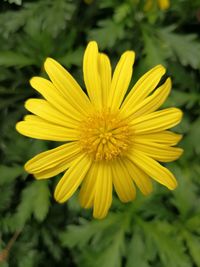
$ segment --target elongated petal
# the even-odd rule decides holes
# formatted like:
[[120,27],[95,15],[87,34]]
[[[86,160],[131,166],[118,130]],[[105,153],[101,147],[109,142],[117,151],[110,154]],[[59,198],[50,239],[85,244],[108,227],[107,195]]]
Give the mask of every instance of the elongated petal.
[[36,173],[33,174],[35,178],[35,179],[39,180],[43,179],[47,179],[57,175],[60,173],[64,172],[65,171],[70,167],[73,162],[73,161],[69,163],[65,164],[64,160],[63,162],[62,162],[55,168],[56,167],[49,168],[43,171]]
[[164,84],[157,89],[155,91],[153,94],[146,98],[142,101],[137,104],[139,105],[131,106],[128,110],[128,105],[125,106],[127,106],[127,110],[126,110],[124,115],[130,119],[132,119],[131,120],[140,116],[143,115],[151,113],[158,109],[164,103],[170,92],[171,88],[171,80],[169,77]]
[[36,90],[53,106],[68,117],[68,119],[72,120],[73,121],[80,121],[84,119],[84,114],[81,113],[77,111],[77,109],[72,106],[62,95],[53,84],[49,81],[43,78],[39,77],[33,77],[30,81],[31,86]]
[[25,170],[29,173],[36,175],[36,178],[41,179],[48,178],[53,176],[67,169],[68,168],[70,163],[78,156],[80,152],[80,148],[76,142],[71,142],[73,143],[69,143],[59,146],[58,147],[41,153],[37,155],[30,160],[25,164]]
[[108,103],[108,97],[111,85],[111,66],[109,58],[105,54],[101,53],[99,55],[99,70],[101,83],[102,99],[102,104],[103,108],[107,107]]
[[133,87],[123,103],[121,109],[123,111],[132,108],[136,105],[137,105],[142,101],[155,89],[159,82],[161,78],[165,73],[165,69],[163,66],[159,65],[158,65],[152,69],[142,76],[138,81]]
[[131,201],[135,198],[136,194],[136,190],[132,180],[129,174],[124,165],[124,164],[121,163],[120,160],[116,160],[111,166],[113,181],[114,187],[117,194],[119,198],[122,202],[127,202]]
[[79,186],[85,177],[91,165],[91,161],[87,156],[83,155],[82,155],[74,161],[74,162],[69,169],[68,169],[59,182],[56,187],[54,195],[55,199],[59,202],[62,203],[66,201],[72,196]]
[[133,150],[141,152],[150,157],[161,162],[169,162],[173,161],[177,159],[182,155],[183,151],[183,149],[175,147],[171,147],[164,145],[153,143],[148,142],[144,143],[140,142],[142,143],[134,143],[133,148]]
[[84,54],[83,65],[83,69],[84,79],[87,91],[90,99],[94,106],[99,110],[102,106],[102,101],[101,82],[99,72],[99,58],[98,47],[96,42],[93,41],[88,44]]
[[182,112],[180,109],[174,108],[169,108],[162,110],[158,111],[142,116],[131,121],[132,128],[134,129],[134,134],[143,134],[152,133],[165,130],[173,127],[179,123],[181,121],[182,117]]
[[134,151],[131,155],[128,155],[128,156],[133,163],[134,163],[145,172],[152,178],[161,184],[167,187],[168,189],[173,190],[177,187],[177,182],[174,176],[169,170],[158,163],[158,162],[142,153]]
[[38,139],[56,141],[71,141],[78,140],[78,131],[70,128],[67,128],[50,123],[42,119],[37,116],[32,115],[28,115],[25,117],[25,121],[22,121],[16,124],[16,128],[18,132],[26,136]]
[[57,62],[51,58],[47,58],[44,64],[44,67],[48,75],[55,86],[60,93],[64,98],[71,105],[81,113],[87,115],[87,114],[90,110],[90,104],[89,100],[78,84],[72,76]]
[[104,163],[99,163],[97,167],[98,168],[95,187],[95,194],[94,203],[93,216],[96,218],[101,219],[105,217],[111,205],[112,201],[112,178],[111,169],[109,165],[103,162]]
[[122,160],[123,161],[129,173],[129,174],[142,193],[145,195],[147,195],[151,193],[153,189],[151,180],[147,174],[140,168],[139,168],[132,162],[126,158]]
[[25,108],[34,114],[42,118],[43,119],[53,123],[53,124],[57,124],[68,128],[75,128],[80,127],[80,125],[77,121],[69,119],[66,115],[59,111],[47,101],[42,99],[28,99],[25,104]]
[[123,53],[115,69],[112,80],[109,95],[108,102],[108,106],[112,111],[116,111],[121,105],[123,99],[128,88],[132,75],[133,68],[133,64],[135,59],[135,53],[132,51],[125,51],[127,52]]
[[170,131],[162,131],[160,132],[153,133],[148,134],[136,135],[134,137],[134,142],[144,142],[142,143],[150,142],[163,144],[167,145],[172,146],[176,145],[182,138],[182,135],[174,133]]
[[95,190],[97,177],[98,173],[97,164],[93,163],[86,176],[82,183],[81,188],[79,195],[79,200],[82,207],[88,209],[86,208],[90,208],[93,206],[94,200]]

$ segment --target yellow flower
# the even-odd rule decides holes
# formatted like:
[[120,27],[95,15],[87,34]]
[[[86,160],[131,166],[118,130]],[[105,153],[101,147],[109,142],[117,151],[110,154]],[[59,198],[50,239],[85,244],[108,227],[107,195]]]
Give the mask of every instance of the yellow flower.
[[156,111],[165,101],[171,91],[171,82],[170,77],[155,90],[165,72],[165,68],[159,64],[142,76],[127,95],[126,94],[132,75],[132,66],[136,55],[132,50],[123,53],[112,75],[109,58],[104,53],[99,53],[97,43],[93,41],[88,44],[85,52],[83,63],[83,73],[88,96],[83,91],[71,75],[57,62],[49,57],[45,62],[44,67],[51,81],[38,77],[32,78],[30,82],[33,88],[42,95],[45,99],[29,99],[25,104],[26,109],[35,115],[26,115],[23,121],[17,123],[16,128],[23,135],[38,139],[66,142],[58,147],[37,155],[25,164],[26,171],[32,174],[38,179],[46,179],[66,171],[56,187],[54,196],[57,201],[62,203],[68,200],[81,185],[79,196],[81,206],[85,208],[93,208],[93,217],[102,218],[106,216],[112,202],[113,186],[121,202],[128,202],[134,200],[136,193],[135,184],[145,196],[152,192],[152,178],[172,190],[176,188],[177,184],[176,180],[172,173],[158,162],[168,162],[178,159],[182,153],[182,148],[173,147],[180,141],[182,136],[167,130],[179,123],[182,117],[182,111],[176,108],[169,108]]
[[92,4],[93,0],[84,0],[85,3],[89,5]]
[[157,0],[159,7],[161,10],[165,10],[169,8],[170,4],[170,1],[168,0]]
[[[157,3],[160,9],[163,10],[167,10],[169,8],[170,4],[170,0],[157,0]],[[145,6],[144,9],[146,11],[150,10],[153,6],[153,0],[146,0]]]

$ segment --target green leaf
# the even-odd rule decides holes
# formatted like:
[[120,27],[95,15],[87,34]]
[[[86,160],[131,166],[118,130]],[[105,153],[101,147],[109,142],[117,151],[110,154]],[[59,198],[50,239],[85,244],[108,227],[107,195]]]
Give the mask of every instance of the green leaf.
[[[94,29],[91,30],[89,34],[89,39],[94,40],[95,40],[99,43],[101,48],[103,49],[107,47],[108,48],[114,46],[114,45],[116,42],[124,37],[123,25],[119,24],[117,24],[111,20],[102,20],[98,22],[98,28]],[[106,35],[106,39],[105,37]]]
[[7,211],[5,210],[9,209],[10,204],[13,198],[14,190],[14,184],[4,184],[2,187],[0,184],[0,193],[1,191],[0,198],[0,212]]
[[121,261],[124,250],[124,235],[125,233],[120,228],[119,231],[113,236],[112,241],[108,246],[104,248],[104,253],[100,253],[96,255],[96,260],[95,258],[94,265],[97,267],[105,266],[114,267],[120,267],[121,265]]
[[18,176],[24,173],[24,171],[23,167],[16,165],[18,166],[9,166],[11,167],[4,165],[0,165],[0,186],[4,184],[10,183],[14,181]]
[[[76,7],[72,1],[58,0],[60,1],[47,1],[47,3],[43,1],[41,1],[41,5],[44,9],[43,8],[43,12],[37,13],[40,10],[36,10],[34,19],[35,20],[39,13],[40,18],[38,20],[42,21],[41,22],[42,29],[44,29],[53,36],[57,36],[60,31],[65,29],[73,15]],[[48,9],[45,8],[48,3],[49,6]]]
[[200,66],[200,43],[198,39],[197,35],[193,34],[178,34],[173,31],[174,27],[170,26],[170,27],[159,29],[158,34],[159,32],[159,38],[160,36],[163,40],[163,41],[167,47],[179,60],[183,66],[185,66],[189,65],[195,69],[198,69]]
[[85,220],[84,219],[80,220],[80,225],[68,225],[67,230],[60,234],[60,239],[64,247],[65,246],[71,248],[77,247],[81,248],[86,244],[97,234],[101,231],[105,230],[108,227],[113,224],[114,221],[116,221],[116,216],[110,216],[108,217],[102,221],[93,221],[89,222]]
[[177,237],[176,239],[176,235],[173,231],[176,229],[172,225],[166,222],[157,220],[151,223],[149,222],[142,222],[141,224],[145,232],[147,238],[148,238],[153,241],[152,245],[154,245],[157,251],[163,266],[168,267],[168,266],[173,267],[191,267],[191,264],[190,260],[188,256],[185,252],[185,247],[183,243]]
[[[178,179],[179,185],[173,194],[173,198],[172,203],[173,201],[174,206],[176,206],[180,214],[185,219],[195,206],[195,202],[197,206],[197,188],[191,179],[191,170],[190,168],[182,167],[175,165],[175,168],[173,168],[173,171]],[[185,197],[187,194],[187,198]]]
[[193,232],[196,232],[200,234],[200,228],[199,230],[200,220],[200,212],[193,215],[193,216],[188,219],[186,225],[189,230]]
[[200,102],[200,97],[198,93],[194,92],[186,93],[188,92],[182,92],[177,90],[173,90],[170,97],[168,101],[168,105],[173,106],[175,106],[180,107],[185,105],[185,107],[189,109],[190,108],[194,106]]
[[48,183],[45,181],[38,181],[35,186],[37,191],[33,205],[33,213],[35,217],[39,222],[44,220],[46,217],[49,210],[50,202],[50,194],[48,186]]
[[0,51],[0,66],[9,67],[13,66],[18,67],[22,67],[32,65],[36,64],[35,63],[33,58],[30,58],[22,54],[12,51]]
[[21,201],[17,209],[16,217],[19,227],[23,227],[23,226],[33,213],[35,217],[38,221],[43,221],[45,218],[48,212],[49,206],[49,193],[46,181],[39,181],[37,182],[33,182],[27,186],[25,188],[22,193],[22,196]]
[[67,68],[71,67],[72,65],[81,66],[82,60],[79,60],[82,58],[83,54],[83,47],[78,47],[77,49],[73,51],[69,51],[67,54],[57,60]]
[[52,235],[53,234],[49,231],[50,230],[45,228],[43,229],[42,230],[42,238],[44,243],[53,257],[57,260],[60,260],[62,255],[62,249],[59,243],[57,244],[55,243],[53,238]]
[[164,53],[163,49],[159,42],[158,38],[154,35],[154,33],[150,27],[150,29],[146,29],[146,27],[143,27],[142,30],[143,30],[143,34],[144,50],[143,52],[145,56],[145,62],[149,69],[155,66],[156,65],[161,64],[165,66],[166,65],[166,61],[167,55],[168,54]]
[[[198,93],[198,89],[197,78],[194,72],[188,70],[178,62],[177,62],[172,59],[170,62],[169,67],[170,76],[174,77],[173,78],[173,85],[175,85],[179,91],[179,92],[183,92],[183,90],[187,90],[188,96],[189,98],[190,94]],[[189,88],[189,93],[188,91]],[[181,91],[180,89],[181,87]],[[173,90],[172,91],[173,93]]]
[[35,265],[35,259],[37,256],[37,251],[35,250],[29,250],[31,251],[27,251],[26,256],[27,257],[23,257],[19,263],[20,264],[17,266],[21,267],[25,267],[23,266],[30,267],[34,267]]
[[8,213],[8,215],[7,215],[2,218],[1,217],[0,224],[0,228],[3,234],[4,233],[12,233],[17,230],[19,230],[17,223],[16,225],[16,220],[15,216]]
[[118,6],[115,10],[115,13],[113,18],[116,23],[119,23],[124,21],[131,12],[131,5],[127,3],[122,3],[122,4]]
[[197,266],[198,267],[200,267],[200,255],[199,251],[200,247],[200,236],[196,236],[188,232],[187,233],[186,235],[185,235],[188,248],[191,255],[194,261]]
[[[127,256],[127,260],[126,267],[150,267],[149,262],[148,264],[147,249],[145,243],[140,232],[138,231],[134,231],[133,234],[132,238],[128,246]],[[145,254],[144,252],[145,250]]]

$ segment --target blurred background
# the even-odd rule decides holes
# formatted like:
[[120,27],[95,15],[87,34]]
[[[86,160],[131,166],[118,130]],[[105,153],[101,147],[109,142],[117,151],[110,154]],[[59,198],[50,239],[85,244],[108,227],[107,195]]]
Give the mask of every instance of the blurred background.
[[[0,7],[0,266],[23,267],[50,266],[95,267],[200,267],[200,80],[199,76],[200,66],[200,0],[170,0],[149,0],[145,1],[133,0],[84,0],[0,0]],[[180,145],[186,151],[178,162],[167,164],[177,177],[180,186],[172,193],[160,185],[154,184],[154,192],[148,197],[141,196],[138,190],[137,198],[133,203],[121,204],[115,196],[112,207],[106,219],[98,221],[93,219],[91,210],[81,210],[76,195],[63,205],[58,204],[54,201],[52,193],[59,177],[47,181],[36,181],[24,171],[23,166],[26,161],[38,153],[56,145],[51,142],[34,140],[19,135],[15,130],[15,124],[27,113],[22,105],[27,98],[38,96],[28,83],[32,76],[45,76],[43,64],[47,56],[55,58],[68,69],[84,88],[82,77],[82,59],[84,50],[89,40],[97,40],[100,50],[109,54],[114,67],[122,52],[126,50],[135,50],[136,56],[132,84],[145,72],[157,64],[163,64],[167,69],[167,76],[172,76],[173,90],[165,106],[177,106],[185,112],[182,123],[174,130],[185,135]]]

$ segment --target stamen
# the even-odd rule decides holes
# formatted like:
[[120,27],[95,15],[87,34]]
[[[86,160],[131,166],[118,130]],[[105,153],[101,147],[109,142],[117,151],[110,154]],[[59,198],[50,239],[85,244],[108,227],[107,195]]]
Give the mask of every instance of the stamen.
[[129,126],[126,121],[119,118],[117,114],[112,114],[106,111],[102,111],[101,113],[97,113],[92,115],[82,122],[80,130],[80,143],[82,147],[83,151],[92,156],[94,160],[111,160],[123,154],[127,151],[130,146],[131,141],[130,140],[130,130]]

